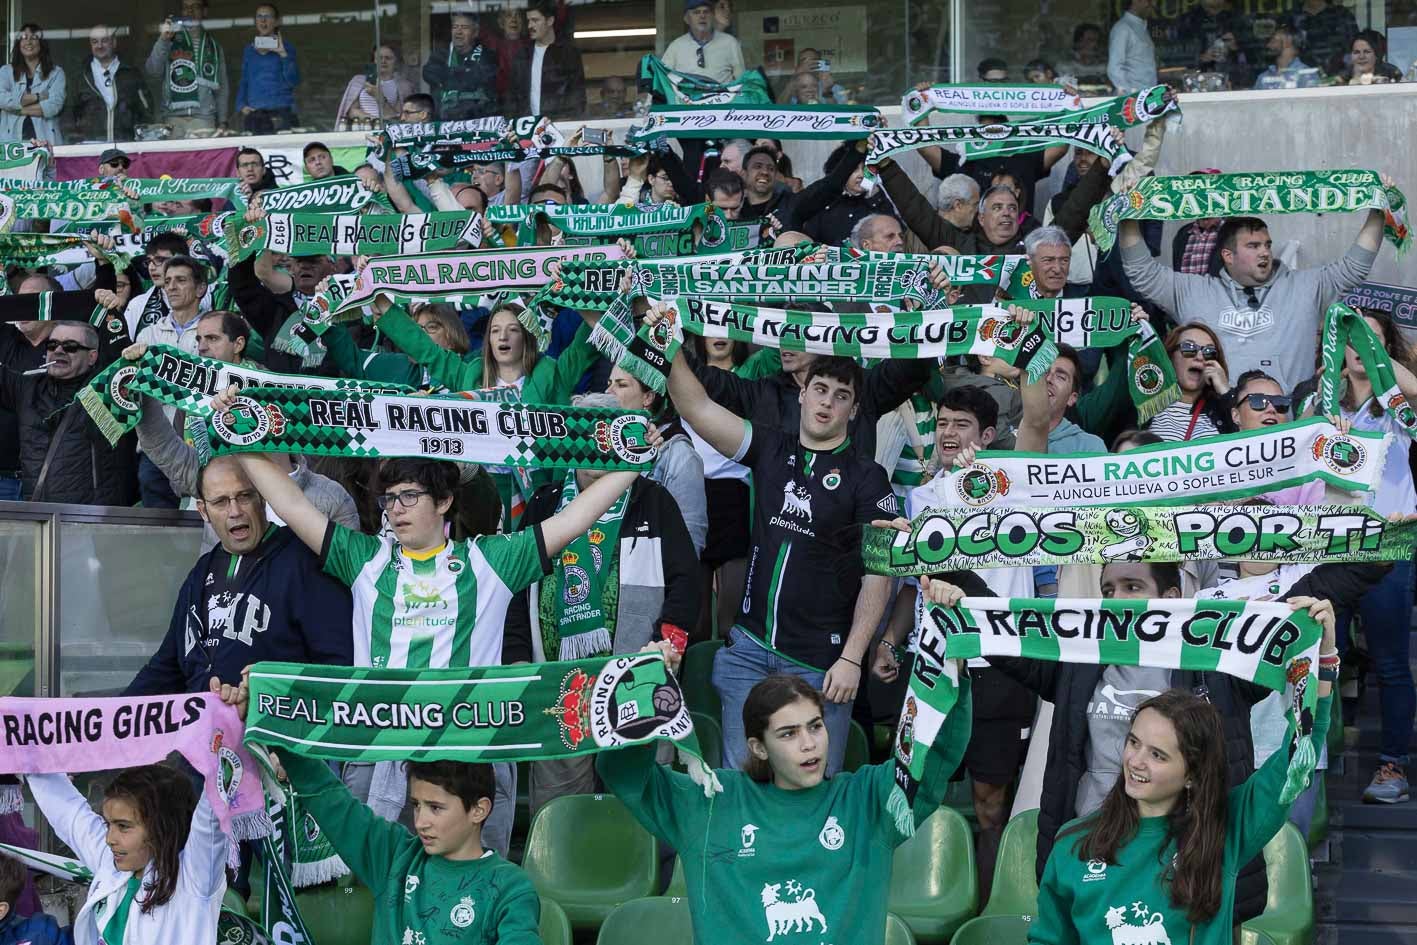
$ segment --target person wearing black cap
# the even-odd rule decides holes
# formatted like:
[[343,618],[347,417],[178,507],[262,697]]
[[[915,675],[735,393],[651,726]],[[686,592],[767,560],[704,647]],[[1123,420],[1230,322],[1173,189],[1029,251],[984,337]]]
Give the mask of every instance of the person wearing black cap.
[[711,0],[685,0],[684,21],[688,30],[669,44],[663,56],[664,64],[674,70],[706,77],[717,82],[726,83],[736,81],[746,69],[739,41],[730,34],[715,30]]
[[114,29],[100,23],[92,28],[89,35],[91,57],[69,86],[71,98],[66,110],[73,125],[72,139],[80,141],[130,141],[134,139],[136,125],[151,122],[153,101],[139,68],[120,61],[117,55]]
[[108,148],[100,154],[97,166],[97,177],[112,177],[120,179],[125,179],[129,176],[128,171],[131,164],[131,159],[127,153],[117,148]]
[[313,141],[306,144],[302,153],[305,174],[307,180],[317,180],[338,175],[349,175],[349,171],[334,164],[332,154],[326,145],[317,141]]

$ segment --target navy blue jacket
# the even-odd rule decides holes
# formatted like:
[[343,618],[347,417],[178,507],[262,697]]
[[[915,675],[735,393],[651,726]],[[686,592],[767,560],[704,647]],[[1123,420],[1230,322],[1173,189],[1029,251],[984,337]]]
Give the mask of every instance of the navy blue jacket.
[[67,931],[61,930],[54,918],[44,913],[39,913],[28,917],[21,917],[16,914],[7,915],[0,923],[0,945],[72,945],[72,937]]
[[352,608],[350,592],[344,585],[323,573],[317,557],[288,528],[280,527],[264,541],[270,545],[242,576],[235,599],[210,627],[203,588],[219,546],[199,559],[180,590],[168,632],[157,651],[122,695],[133,696],[206,691],[213,675],[230,684],[239,683],[243,667],[264,660],[349,666],[353,664]]

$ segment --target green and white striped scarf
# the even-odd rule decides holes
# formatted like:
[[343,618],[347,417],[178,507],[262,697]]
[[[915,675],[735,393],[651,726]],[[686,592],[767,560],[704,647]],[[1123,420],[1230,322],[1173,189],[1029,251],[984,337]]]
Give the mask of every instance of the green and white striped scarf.
[[462,244],[475,249],[481,245],[485,229],[482,215],[475,211],[442,211],[424,214],[338,213],[270,213],[257,222],[247,222],[239,215],[232,215],[223,222],[225,246],[232,263],[238,263],[267,250],[296,256],[331,255],[392,256],[453,250]]
[[1344,169],[1308,171],[1268,171],[1142,178],[1126,193],[1111,195],[1091,210],[1088,226],[1101,251],[1106,252],[1113,246],[1119,224],[1125,220],[1185,221],[1212,217],[1253,216],[1298,213],[1325,213],[1378,210],[1384,213],[1384,236],[1402,254],[1411,246],[1411,234],[1406,217],[1406,198],[1397,187],[1384,188],[1379,175],[1372,170]]
[[626,746],[666,741],[692,760],[687,768],[708,794],[721,789],[702,758],[684,695],[658,652],[535,664],[447,669],[379,669],[263,662],[251,668],[245,744],[279,747],[304,757],[362,762],[454,760],[467,763],[541,760],[578,757]]
[[35,147],[25,142],[0,142],[0,186],[9,186],[4,182],[13,181],[25,181],[34,182],[39,181],[50,162],[49,150],[41,147]]
[[1236,434],[1141,447],[1124,453],[1051,454],[985,451],[977,454],[975,464],[946,473],[935,480],[939,506],[999,507],[1170,506],[1245,497],[1317,481],[1351,493],[1371,492],[1379,482],[1390,435],[1354,430],[1345,434],[1320,417]]
[[[1130,303],[1118,298],[1099,298],[1081,307],[1071,304],[1074,300],[1059,300],[1056,309],[1039,308],[1039,319],[1044,329],[1055,341],[1077,348],[1110,348],[1120,344],[1126,344],[1126,367],[1129,393],[1140,424],[1144,425],[1180,398],[1181,394],[1172,363],[1162,340],[1148,321],[1132,322]],[[1015,302],[1026,307],[1033,308],[1032,304]]]
[[1291,611],[1287,604],[1266,602],[1179,600],[1011,599],[966,597],[952,609],[928,603],[920,625],[918,649],[936,660],[1011,657],[1078,664],[1138,666],[1176,670],[1222,672],[1285,695],[1286,715],[1294,732],[1287,780],[1279,798],[1290,804],[1307,785],[1318,755],[1310,737],[1318,699],[1317,667],[1322,628],[1304,611]]
[[223,199],[244,207],[245,203],[238,188],[239,182],[232,178],[130,178],[95,177],[75,180],[36,182],[31,189],[54,193],[84,192],[110,187],[119,188],[131,202],[144,204],[165,200]]
[[[83,245],[88,239],[87,234],[71,233],[11,233],[0,233],[0,259],[6,264],[28,269],[55,266],[75,266],[94,261],[93,257]],[[132,258],[121,250],[103,254],[118,271],[126,269]]]
[[651,421],[642,413],[607,409],[479,402],[456,396],[404,396],[349,390],[303,390],[292,387],[245,388],[226,414],[189,417],[188,432],[201,456],[254,451],[363,458],[414,457],[513,467],[648,471],[657,452],[646,440]]
[[0,192],[0,233],[9,232],[17,220],[55,220],[83,224],[106,222],[116,222],[132,233],[141,230],[143,223],[141,216],[133,211],[131,203],[120,190],[109,188],[60,193],[19,189],[12,185],[8,190]]
[[1318,393],[1321,410],[1327,417],[1341,414],[1342,376],[1346,348],[1352,347],[1360,359],[1372,389],[1372,395],[1386,413],[1412,437],[1417,439],[1417,414],[1399,387],[1390,357],[1376,334],[1367,324],[1361,314],[1342,302],[1335,302],[1326,309],[1322,334],[1321,351],[1323,370],[1320,375]]
[[235,364],[202,357],[168,345],[152,344],[138,360],[119,359],[98,374],[79,393],[76,398],[111,444],[135,427],[141,418],[142,398],[148,396],[167,406],[172,406],[192,417],[207,417],[211,398],[231,385],[268,388],[279,386],[332,392],[349,391],[398,393],[411,390],[401,385],[278,373],[262,369],[252,364]]
[[868,137],[875,129],[883,127],[883,120],[878,110],[870,106],[832,105],[768,106],[724,104],[716,105],[654,105],[642,122],[629,128],[628,139],[631,143],[646,143],[658,138],[695,138],[699,139],[760,138],[847,141]]
[[344,213],[360,211],[368,207],[371,212],[393,213],[393,208],[385,196],[368,189],[356,174],[336,176],[265,190],[260,193],[260,205],[267,214],[286,213],[301,211],[308,213]]
[[669,69],[658,57],[648,54],[641,58],[639,74],[640,91],[650,91],[658,102],[679,105],[770,105],[773,101],[765,76],[760,68],[745,71],[736,82],[719,83],[703,76]]
[[488,220],[495,225],[515,225],[517,244],[521,246],[535,245],[537,223],[544,220],[561,232],[567,244],[576,245],[613,243],[621,237],[630,240],[640,258],[684,256],[694,252],[696,226],[701,232],[710,217],[718,217],[708,205],[700,204],[686,207],[670,204],[662,205],[650,210],[636,210],[623,207],[519,204],[488,207]]
[[1159,512],[1138,508],[941,508],[924,510],[911,521],[909,532],[866,526],[862,544],[862,558],[868,572],[898,577],[959,570],[1063,564],[1102,564],[1118,561],[1167,562],[1224,559],[1303,564],[1408,560],[1417,552],[1417,522],[1391,522],[1362,506],[1249,506],[1203,505],[1166,507]]
[[913,89],[905,94],[901,103],[902,117],[908,125],[915,126],[937,113],[954,114],[1027,114],[1035,116],[1051,116],[1082,109],[1082,97],[1055,85],[988,84],[984,85],[942,84],[923,89]]

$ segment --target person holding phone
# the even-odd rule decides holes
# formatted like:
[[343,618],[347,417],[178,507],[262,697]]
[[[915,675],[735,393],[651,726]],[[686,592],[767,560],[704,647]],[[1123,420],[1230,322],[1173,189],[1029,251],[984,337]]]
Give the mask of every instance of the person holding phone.
[[409,120],[400,116],[400,103],[415,92],[414,84],[403,74],[402,61],[396,47],[385,43],[373,50],[373,59],[362,72],[350,78],[342,97],[337,120],[381,120],[387,122]]
[[213,34],[203,28],[208,0],[181,0],[181,18],[168,17],[162,24],[159,35],[145,63],[145,72],[160,88],[160,121],[170,126],[176,138],[227,131],[229,77],[224,52]]
[[295,108],[294,89],[301,82],[295,48],[286,42],[280,31],[280,13],[274,4],[264,3],[257,7],[254,18],[256,35],[243,52],[242,69],[236,100],[236,108],[242,119],[244,131],[254,134],[268,134],[291,128],[298,124]]

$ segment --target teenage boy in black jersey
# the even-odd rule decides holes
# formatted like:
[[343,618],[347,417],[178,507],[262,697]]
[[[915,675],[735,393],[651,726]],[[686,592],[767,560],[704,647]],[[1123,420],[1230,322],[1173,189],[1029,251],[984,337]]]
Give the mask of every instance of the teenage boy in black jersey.
[[874,519],[896,517],[897,503],[884,469],[853,449],[847,429],[858,410],[863,381],[861,368],[848,357],[814,358],[798,397],[800,417],[796,433],[786,433],[762,423],[751,423],[712,401],[681,353],[674,358],[668,384],[669,393],[683,420],[719,452],[751,468],[754,478],[754,505],[746,589],[737,620],[715,661],[713,680],[722,700],[723,766],[737,769],[748,754],[741,717],[744,698],[758,681],[777,672],[800,675],[825,694],[828,737],[827,775],[841,769],[851,711],[870,639],[882,616],[890,592],[889,578],[864,574],[860,556],[860,526]]

